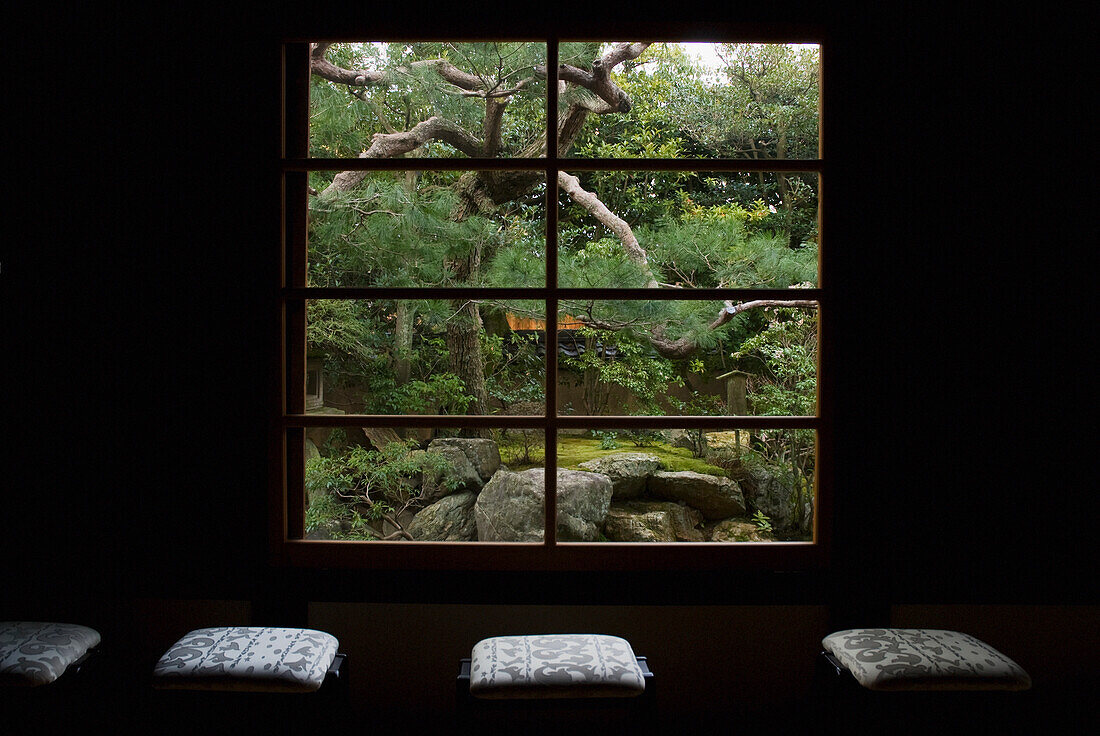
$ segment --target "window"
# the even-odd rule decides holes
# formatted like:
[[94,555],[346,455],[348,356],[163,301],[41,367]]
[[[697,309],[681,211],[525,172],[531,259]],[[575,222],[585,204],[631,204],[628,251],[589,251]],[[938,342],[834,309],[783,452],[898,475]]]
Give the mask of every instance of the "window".
[[718,43],[548,40],[540,41],[297,43],[284,46],[283,276],[278,307],[284,336],[274,463],[272,544],[288,564],[521,569],[682,568],[818,564],[828,536],[828,418],[820,335],[829,297],[821,281],[823,160],[820,141],[820,45],[814,40]]

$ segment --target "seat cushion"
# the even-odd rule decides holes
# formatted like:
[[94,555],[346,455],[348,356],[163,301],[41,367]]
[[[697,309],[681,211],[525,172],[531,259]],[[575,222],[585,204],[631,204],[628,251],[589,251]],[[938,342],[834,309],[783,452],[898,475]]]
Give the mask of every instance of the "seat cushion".
[[1030,687],[1031,679],[1022,668],[1003,654],[979,639],[961,632],[936,629],[883,629],[854,629],[835,632],[824,638],[823,645],[866,689],[884,691],[913,690],[1023,690]]
[[161,657],[154,668],[154,687],[164,689],[256,691],[261,692],[311,692],[319,689],[337,652],[339,642],[332,635],[316,630],[292,628],[218,627],[193,630],[172,645]]
[[626,697],[640,695],[645,689],[644,677],[631,646],[626,640],[615,636],[583,634],[502,636],[482,640],[473,647],[470,672],[470,691],[473,696],[484,699]]
[[11,686],[37,686],[53,682],[64,673],[70,665],[100,643],[102,636],[95,630],[82,625],[46,622],[7,622],[0,622],[0,685]]

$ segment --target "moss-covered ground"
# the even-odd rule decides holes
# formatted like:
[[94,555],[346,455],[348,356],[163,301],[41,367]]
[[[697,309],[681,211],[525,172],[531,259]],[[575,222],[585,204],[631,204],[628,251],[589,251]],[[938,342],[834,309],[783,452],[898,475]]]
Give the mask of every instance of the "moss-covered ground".
[[[558,438],[558,467],[578,470],[580,463],[603,456],[626,452],[634,452],[652,455],[661,459],[668,471],[692,471],[700,473],[723,476],[727,474],[723,469],[693,457],[688,449],[670,446],[666,443],[660,443],[639,447],[628,440],[617,440],[618,447],[612,448],[603,448],[599,439],[577,436],[563,436]],[[517,447],[509,445],[505,445],[500,448],[503,462],[513,471],[520,471],[535,467],[542,467],[544,455],[541,447],[531,453],[531,462],[523,462],[516,459]]]

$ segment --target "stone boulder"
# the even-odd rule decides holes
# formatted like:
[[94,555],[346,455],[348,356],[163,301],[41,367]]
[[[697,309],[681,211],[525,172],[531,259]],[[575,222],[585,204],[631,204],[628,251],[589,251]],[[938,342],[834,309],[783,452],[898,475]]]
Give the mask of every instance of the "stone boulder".
[[686,449],[692,452],[694,457],[703,457],[708,449],[708,438],[707,433],[698,430],[684,429],[675,429],[670,431],[669,436],[669,442],[674,447]]
[[[543,468],[533,468],[519,472],[503,470],[496,473],[478,495],[474,510],[479,541],[504,541],[535,542],[544,540],[545,472]],[[608,511],[613,490],[611,481],[607,476],[581,471],[557,470],[557,536],[560,541],[597,541]]]
[[604,526],[604,534],[608,540],[618,542],[654,542],[705,541],[702,532],[695,528],[704,520],[701,513],[687,506],[669,502],[651,501],[612,502]]
[[483,438],[438,438],[431,441],[427,449],[429,452],[442,450],[444,448],[456,448],[462,451],[479,476],[486,481],[494,474],[501,464],[501,459],[497,443],[491,439]]
[[657,471],[650,476],[647,485],[649,495],[659,498],[686,504],[700,511],[707,520],[717,520],[745,514],[746,510],[744,497],[737,483],[727,478],[688,471]]
[[441,473],[425,472],[422,482],[421,498],[430,503],[452,493],[480,490],[499,468],[501,463],[498,446],[493,440],[480,438],[437,438],[429,444],[426,452],[443,457],[446,461],[446,469]]
[[750,522],[738,519],[727,519],[717,523],[710,531],[710,542],[752,542],[775,541],[771,534],[758,529],[756,525]]
[[415,512],[410,509],[402,509],[396,513],[396,519],[400,525],[400,528],[396,526],[386,519],[378,519],[367,521],[366,525],[378,539],[404,539],[405,537],[397,533],[403,530],[407,531],[408,528],[414,520],[415,516]]
[[641,453],[626,452],[611,454],[581,463],[578,466],[588,472],[600,473],[609,477],[613,485],[613,500],[636,498],[644,493],[648,476],[662,468],[663,464],[657,456]]
[[[797,501],[795,488],[793,482],[766,468],[755,468],[741,483],[748,506],[752,511],[759,511],[768,517],[774,530],[784,534],[802,532],[806,529],[798,529],[798,522],[795,515]],[[811,518],[812,507],[808,504],[803,510],[803,519],[807,521]]]
[[406,529],[410,535],[418,541],[473,541],[477,539],[477,529],[474,517],[474,507],[477,496],[473,491],[464,491],[447,496],[418,512]]

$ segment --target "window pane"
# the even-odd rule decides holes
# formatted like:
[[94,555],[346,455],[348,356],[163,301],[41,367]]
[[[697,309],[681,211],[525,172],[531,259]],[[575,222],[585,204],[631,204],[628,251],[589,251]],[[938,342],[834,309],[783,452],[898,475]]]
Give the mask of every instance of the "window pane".
[[[578,519],[572,525],[578,530],[596,526],[600,542],[720,542],[811,541],[814,504],[815,431],[803,429],[706,431],[693,429],[662,430],[640,429],[563,432],[558,438],[558,462],[567,482],[558,484],[559,519],[562,512]],[[610,495],[605,516],[598,502]]]
[[[418,429],[366,428],[308,428],[305,443],[306,538],[364,541],[441,541],[450,542],[499,541],[540,542],[544,525],[544,490],[538,473],[504,474],[498,444],[499,430]],[[542,445],[542,430],[537,431]]]
[[[472,172],[311,172],[309,180],[308,285],[316,287],[461,287],[478,286],[541,287],[545,285],[545,176],[543,172],[490,171]],[[478,211],[474,194],[507,189],[517,195],[488,211]]]
[[546,95],[545,73],[546,47],[541,43],[364,42],[311,46],[310,111],[310,156],[322,158],[355,158],[366,152],[369,157],[385,158],[406,154],[416,157],[462,158],[467,157],[545,157]]
[[559,283],[562,287],[769,288],[818,285],[818,176],[811,172],[773,172],[593,171],[559,175]]
[[545,329],[540,309],[521,302],[476,302],[465,300],[340,300],[320,299],[307,301],[306,406],[310,413],[323,411],[353,414],[477,414],[540,415],[545,413]]
[[559,413],[566,415],[743,415],[808,416],[816,415],[818,326],[816,301],[798,300],[794,289],[790,300],[761,300],[749,302],[562,300],[558,327]]
[[606,109],[617,95],[597,85],[584,83],[594,74],[594,59],[606,66],[607,54],[617,47],[612,43],[565,43],[560,50],[565,88],[559,95],[559,106],[564,112],[582,108],[603,112],[597,120],[590,120],[567,155],[583,158],[689,158],[812,159],[818,157],[819,91],[819,47],[809,44],[656,43],[614,67],[609,82],[629,100],[628,114],[606,113]]

